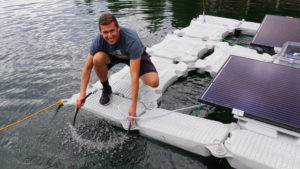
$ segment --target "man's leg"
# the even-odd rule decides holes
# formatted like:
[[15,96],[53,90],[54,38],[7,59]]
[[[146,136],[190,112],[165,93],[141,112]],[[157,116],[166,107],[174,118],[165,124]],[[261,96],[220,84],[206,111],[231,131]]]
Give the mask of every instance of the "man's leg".
[[110,97],[109,97],[112,92],[111,88],[108,81],[108,69],[107,65],[111,62],[109,57],[105,52],[101,52],[101,51],[95,54],[93,59],[94,67],[95,71],[103,86],[102,96],[101,96],[99,101],[101,105],[105,105],[109,103],[110,99]]
[[94,55],[93,60],[94,68],[97,75],[101,82],[104,82],[108,80],[108,70],[107,66],[110,62],[110,59],[108,55],[104,52],[100,52],[102,51],[98,52]]
[[159,83],[159,77],[156,69],[150,58],[150,57],[145,51],[142,56],[140,70],[140,77],[144,84],[148,85],[149,86],[154,88],[158,87]]
[[143,83],[149,86],[154,88],[158,87],[159,83],[159,79],[158,74],[157,72],[150,72],[143,74],[140,78],[142,79]]

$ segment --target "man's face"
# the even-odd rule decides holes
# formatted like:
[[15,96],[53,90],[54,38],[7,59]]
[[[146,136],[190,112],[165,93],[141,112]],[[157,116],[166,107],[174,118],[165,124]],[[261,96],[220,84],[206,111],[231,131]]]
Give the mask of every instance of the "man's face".
[[108,25],[100,25],[101,31],[100,29],[100,34],[103,36],[105,41],[111,45],[115,44],[118,41],[119,37],[120,26],[116,26],[114,22],[113,22]]

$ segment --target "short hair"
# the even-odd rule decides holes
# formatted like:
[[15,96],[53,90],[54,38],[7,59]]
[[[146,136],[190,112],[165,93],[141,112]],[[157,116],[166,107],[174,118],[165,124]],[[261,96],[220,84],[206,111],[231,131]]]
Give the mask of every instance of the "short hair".
[[118,25],[118,23],[114,15],[113,15],[109,13],[104,13],[106,14],[102,14],[99,18],[99,23],[98,27],[99,25],[99,30],[101,30],[100,24],[101,25],[108,25],[112,23],[113,21],[117,27]]

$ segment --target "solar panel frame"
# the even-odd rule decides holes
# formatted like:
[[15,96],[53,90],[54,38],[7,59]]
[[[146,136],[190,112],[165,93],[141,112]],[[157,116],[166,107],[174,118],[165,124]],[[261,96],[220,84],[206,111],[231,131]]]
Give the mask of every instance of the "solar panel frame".
[[[201,95],[199,101],[203,103],[221,107],[232,108],[238,109],[244,111],[244,116],[253,119],[284,128],[290,130],[295,131],[300,133],[300,104],[295,103],[291,109],[287,108],[283,105],[278,104],[282,101],[281,98],[276,97],[276,93],[277,95],[281,95],[282,93],[275,91],[267,91],[264,87],[255,92],[255,81],[254,87],[248,86],[249,88],[245,89],[245,88],[238,89],[238,86],[235,86],[234,90],[229,88],[233,93],[239,90],[241,95],[242,93],[246,97],[242,99],[238,98],[241,96],[234,96],[237,102],[244,104],[249,105],[253,104],[258,106],[258,109],[250,108],[246,106],[234,105],[220,101],[215,101],[219,98],[210,98],[206,96],[209,94],[215,94],[210,90],[215,90],[215,92],[220,92],[218,86],[213,86],[219,82],[220,78],[224,78],[222,74],[226,71],[231,69],[227,67],[232,65],[232,60],[243,60],[243,63],[255,64],[262,65],[256,67],[259,69],[257,73],[262,70],[266,72],[263,73],[269,73],[273,71],[274,74],[282,73],[281,75],[295,71],[294,75],[299,74],[295,79],[296,83],[292,83],[292,89],[299,89],[295,99],[293,97],[293,93],[288,91],[290,89],[280,89],[280,85],[276,87],[277,83],[272,83],[270,87],[271,88],[279,89],[287,92],[282,92],[288,94],[284,97],[290,101],[294,100],[300,103],[300,69],[269,63],[259,61],[240,57],[231,55],[219,71],[216,76],[209,84]],[[266,90],[265,96],[260,96],[263,102],[265,97],[270,99],[268,107],[255,100],[258,97],[253,95],[253,93],[257,93],[258,91],[263,93]],[[285,82],[283,78],[279,85],[283,84],[283,86],[290,85],[290,82]],[[281,112],[291,113],[292,119],[287,119],[291,117],[284,114],[280,114]],[[218,96],[218,93],[215,95],[223,99],[231,99],[232,102],[232,98],[227,98],[224,96]],[[233,76],[233,80],[229,80],[225,83],[229,83],[232,81],[237,81],[240,79],[235,79]],[[269,109],[271,110],[264,110],[265,107],[281,110],[280,111]],[[299,120],[296,122],[290,124],[290,120]],[[246,77],[240,77],[245,79],[250,78],[245,76]],[[281,79],[280,75],[279,77],[274,78],[277,79]],[[250,68],[248,64],[248,66],[240,66]],[[251,100],[251,96],[252,97],[255,98],[254,100]],[[240,84],[233,84],[236,85],[244,86]],[[276,117],[278,114],[283,116]],[[272,105],[274,101],[276,105]],[[281,70],[286,71],[281,73]],[[261,80],[266,77],[263,76]],[[223,79],[224,84],[226,80]],[[247,90],[251,92],[247,92],[244,91]],[[262,113],[258,112],[262,110]],[[225,91],[221,93],[226,93]],[[242,71],[239,72],[243,73]]]
[[263,20],[258,30],[251,43],[251,44],[268,47],[279,47],[281,48],[285,42],[289,41],[300,42],[300,18],[296,18],[285,16],[266,15]]

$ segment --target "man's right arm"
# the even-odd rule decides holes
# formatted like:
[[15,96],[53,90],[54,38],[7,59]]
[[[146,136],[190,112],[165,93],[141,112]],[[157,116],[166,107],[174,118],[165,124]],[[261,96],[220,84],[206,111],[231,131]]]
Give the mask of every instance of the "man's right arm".
[[85,103],[81,104],[80,104],[83,99],[85,98],[86,94],[86,89],[89,82],[90,78],[91,71],[93,67],[93,56],[89,53],[85,64],[82,72],[81,81],[80,94],[76,101],[76,105],[75,110],[80,109],[84,104]]

